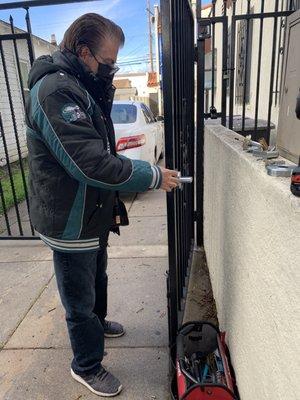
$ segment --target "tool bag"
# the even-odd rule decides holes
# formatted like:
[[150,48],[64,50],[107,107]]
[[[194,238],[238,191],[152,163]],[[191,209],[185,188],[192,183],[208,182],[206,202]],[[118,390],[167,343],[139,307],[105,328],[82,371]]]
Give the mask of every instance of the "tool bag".
[[238,400],[237,390],[228,358],[229,353],[225,341],[225,334],[220,332],[218,328],[210,322],[199,321],[185,323],[179,331],[177,338],[176,383],[173,387],[173,392],[177,390],[177,395],[173,395],[173,399],[184,400]]

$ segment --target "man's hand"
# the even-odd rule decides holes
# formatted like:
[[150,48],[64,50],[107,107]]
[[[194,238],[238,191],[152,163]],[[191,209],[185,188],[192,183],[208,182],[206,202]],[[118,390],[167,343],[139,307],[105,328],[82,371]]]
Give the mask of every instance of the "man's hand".
[[160,187],[160,189],[170,192],[179,185],[178,172],[178,171],[166,169],[162,167],[160,167],[162,174],[162,183]]

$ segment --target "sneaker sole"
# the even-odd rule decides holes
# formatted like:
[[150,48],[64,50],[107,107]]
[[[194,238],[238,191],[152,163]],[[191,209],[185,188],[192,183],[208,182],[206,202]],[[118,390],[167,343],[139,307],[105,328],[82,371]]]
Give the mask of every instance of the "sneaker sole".
[[71,375],[73,378],[75,380],[88,388],[90,391],[99,396],[106,397],[114,397],[118,395],[122,390],[123,388],[121,384],[116,392],[111,394],[99,392],[95,390],[85,381],[71,369]]
[[123,336],[125,333],[125,331],[121,332],[123,333],[116,334],[112,334],[104,333],[104,337],[109,338],[117,338]]

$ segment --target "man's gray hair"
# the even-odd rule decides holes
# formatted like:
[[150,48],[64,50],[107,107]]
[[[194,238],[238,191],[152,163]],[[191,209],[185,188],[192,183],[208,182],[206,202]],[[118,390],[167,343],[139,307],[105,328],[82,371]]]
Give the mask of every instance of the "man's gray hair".
[[96,13],[88,13],[83,15],[74,21],[67,30],[64,35],[63,41],[60,45],[61,49],[67,49],[78,55],[82,47],[87,46],[95,54],[105,39],[109,37],[117,39],[122,47],[125,42],[125,37],[122,29],[112,21]]

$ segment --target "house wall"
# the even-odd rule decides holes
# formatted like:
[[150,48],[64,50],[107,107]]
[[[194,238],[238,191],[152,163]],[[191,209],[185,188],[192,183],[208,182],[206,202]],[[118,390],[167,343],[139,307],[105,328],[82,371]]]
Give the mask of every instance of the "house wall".
[[279,178],[268,176],[263,163],[241,149],[241,142],[234,139],[241,136],[221,126],[209,126],[205,132],[204,163],[205,178],[204,183],[204,244],[221,330],[227,331],[227,340],[237,378],[237,382],[242,400],[295,400],[299,398],[300,386],[300,365],[298,357],[300,350],[299,338],[300,322],[300,230],[300,199],[290,194],[290,178]]
[[137,89],[137,96],[146,97],[148,97],[150,93],[157,93],[157,88],[155,87],[149,87],[147,86],[148,80],[148,74],[146,73],[137,74],[139,73],[135,73],[131,74],[117,75],[115,78],[116,81],[120,79],[129,79],[131,82],[131,87],[133,87]]
[[[261,66],[260,85],[259,108],[258,117],[267,120],[268,116],[268,112],[270,84],[272,53],[273,33],[274,19],[270,18],[264,20],[263,40]],[[260,20],[253,20],[253,29],[252,52],[251,61],[248,62],[248,68],[251,72],[250,81],[250,99],[246,106],[246,117],[255,118],[256,90],[258,71],[259,34],[260,28]],[[222,60],[222,49],[223,37],[221,24],[216,24],[216,36],[215,47],[217,51],[217,56],[218,64],[216,80],[217,84],[216,93],[216,106],[219,112],[221,108]],[[236,14],[247,14],[247,1],[243,0],[237,0],[236,5]],[[271,121],[277,126],[279,110],[279,98],[276,106],[274,95],[272,110]],[[251,13],[260,13],[261,9],[261,0],[251,0]],[[280,24],[280,19],[278,19],[278,29],[275,64],[275,81],[277,73],[277,64],[278,44]],[[275,2],[271,1],[265,1],[265,12],[273,12]],[[216,4],[216,15],[222,15],[222,7],[223,1],[218,0]],[[242,105],[235,103],[234,110],[234,114],[242,114]],[[229,25],[229,33],[231,29],[231,23],[232,7],[227,10]],[[235,65],[237,69],[238,48],[237,47],[237,36],[236,39],[236,54]],[[279,73],[278,90],[279,87],[281,72],[281,67]],[[237,31],[240,23],[239,21],[236,26]],[[281,60],[284,55],[280,55]],[[283,41],[283,34],[281,41]]]
[[[14,51],[13,43],[11,40],[2,42],[10,87],[16,123],[16,130],[20,146],[20,150],[22,157],[26,157],[27,153],[25,127],[25,116],[17,67]],[[10,162],[14,162],[19,158],[12,116],[9,103],[9,100],[2,62],[0,58],[0,111],[2,118],[5,136],[8,148],[9,158]],[[33,37],[33,44],[36,58],[45,54],[51,54],[55,51],[56,47],[40,39]],[[17,43],[18,52],[20,61],[27,62],[29,71],[30,66],[27,43],[25,40],[18,40]],[[6,159],[2,140],[0,140],[0,166],[6,165]],[[11,33],[10,27],[5,24],[0,22],[0,34]],[[22,31],[16,29],[17,33]]]

